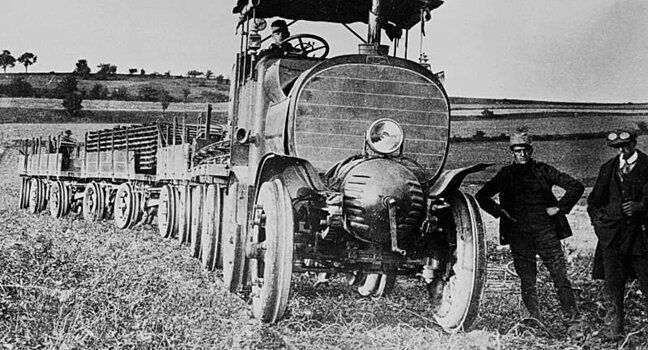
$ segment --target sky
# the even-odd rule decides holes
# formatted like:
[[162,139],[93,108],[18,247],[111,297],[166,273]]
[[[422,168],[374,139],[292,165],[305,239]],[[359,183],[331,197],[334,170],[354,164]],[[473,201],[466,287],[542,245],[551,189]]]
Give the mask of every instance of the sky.
[[[428,55],[434,71],[445,71],[445,86],[450,96],[506,98],[586,102],[648,102],[648,0],[446,0],[425,26],[426,35],[421,42],[419,26],[410,31],[409,58],[417,58],[422,50]],[[93,72],[101,62],[116,65],[119,73],[127,73],[129,68],[145,69],[147,73],[170,71],[174,75],[185,75],[189,70],[208,71],[229,76],[235,55],[240,46],[235,30],[237,17],[231,13],[235,0],[2,0],[0,7],[0,50],[9,50],[16,58],[26,51],[38,55],[38,63],[28,68],[34,72],[72,72],[78,59],[87,59]],[[292,33],[311,33],[324,37],[331,46],[331,55],[356,53],[358,40],[341,25],[299,22],[290,28]],[[352,25],[365,38],[367,30],[364,25]],[[25,67],[17,66],[7,72],[23,72]],[[388,38],[383,34],[383,44],[388,44]]]

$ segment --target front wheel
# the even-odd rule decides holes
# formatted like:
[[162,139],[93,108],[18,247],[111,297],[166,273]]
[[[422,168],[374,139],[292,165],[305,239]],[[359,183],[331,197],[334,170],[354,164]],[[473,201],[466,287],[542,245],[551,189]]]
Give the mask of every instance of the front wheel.
[[456,246],[450,250],[449,267],[451,271],[450,277],[446,280],[433,282],[428,288],[432,288],[434,317],[438,324],[447,332],[452,333],[470,326],[478,314],[479,303],[486,277],[486,249],[483,225],[479,208],[474,198],[470,195],[458,191],[446,198],[451,207],[451,216],[454,221],[456,241]]
[[254,316],[264,322],[274,323],[283,316],[287,306],[292,274],[294,230],[293,214],[291,201],[288,191],[280,180],[275,179],[262,184],[255,205],[253,227],[250,232],[251,239],[246,250],[248,258],[253,309]]

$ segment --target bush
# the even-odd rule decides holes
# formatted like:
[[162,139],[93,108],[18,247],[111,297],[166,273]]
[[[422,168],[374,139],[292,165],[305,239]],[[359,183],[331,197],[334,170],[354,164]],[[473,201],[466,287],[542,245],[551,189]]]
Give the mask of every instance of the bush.
[[127,88],[123,86],[119,86],[121,87],[118,87],[113,91],[111,95],[111,99],[116,100],[118,100],[127,101],[131,99],[131,97],[129,93]]
[[16,78],[8,85],[0,85],[0,95],[11,97],[34,97],[36,94],[35,90],[32,85],[25,81],[21,78]]
[[481,113],[482,117],[489,118],[494,117],[495,113],[488,109],[484,109]]
[[79,91],[73,92],[68,94],[63,100],[63,105],[67,112],[70,116],[75,117],[79,116],[80,112],[82,108],[82,97]]
[[88,94],[88,98],[91,99],[100,100],[107,99],[109,94],[109,90],[103,85],[98,83],[93,86]]
[[202,91],[201,94],[202,97],[210,101],[215,103],[220,102],[225,102],[229,101],[229,96],[225,94],[220,92],[208,91]]

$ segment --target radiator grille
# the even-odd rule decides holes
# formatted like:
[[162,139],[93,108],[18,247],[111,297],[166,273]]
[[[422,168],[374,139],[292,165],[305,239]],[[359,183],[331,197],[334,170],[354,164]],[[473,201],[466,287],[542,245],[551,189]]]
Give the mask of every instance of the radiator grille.
[[309,160],[317,168],[324,171],[338,161],[363,152],[364,132],[372,122],[380,118],[390,118],[396,120],[403,128],[405,135],[405,150],[404,155],[414,159],[425,167],[429,174],[434,174],[441,169],[446,152],[449,132],[449,108],[446,97],[439,87],[430,79],[414,71],[398,66],[364,63],[353,63],[336,65],[315,73],[306,80],[298,96],[294,119],[294,148],[296,156]]

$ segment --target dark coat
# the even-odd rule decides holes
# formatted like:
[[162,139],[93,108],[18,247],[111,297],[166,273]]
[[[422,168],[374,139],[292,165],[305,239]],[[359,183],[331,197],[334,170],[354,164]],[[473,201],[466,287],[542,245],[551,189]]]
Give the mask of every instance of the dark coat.
[[[599,280],[604,278],[603,256],[602,249],[610,244],[617,233],[622,227],[623,219],[621,208],[622,199],[618,186],[610,186],[619,167],[619,157],[615,157],[602,165],[594,187],[587,200],[588,204],[587,210],[598,239],[593,265],[592,277]],[[631,195],[633,200],[643,202],[648,208],[648,156],[638,150],[638,156],[637,163],[630,174],[628,181],[633,181]],[[622,263],[626,276],[631,279],[635,278],[634,270],[625,259]],[[644,224],[648,219],[648,215],[643,215]]]
[[[533,161],[532,168],[533,175],[537,178],[541,185],[546,200],[549,205],[558,207],[560,210],[558,214],[552,217],[555,221],[558,236],[563,239],[573,235],[566,216],[584,193],[584,186],[574,178],[545,163]],[[475,197],[482,208],[491,215],[500,219],[500,243],[504,245],[511,244],[512,238],[511,221],[505,218],[501,218],[501,208],[512,214],[515,195],[514,191],[513,164],[504,167],[489,181],[482,187]],[[563,188],[566,192],[559,201],[554,195],[551,187],[555,185]],[[492,197],[499,193],[500,197],[500,203],[495,202]]]
[[[619,167],[619,157],[615,157],[602,165],[594,187],[587,200],[588,204],[587,210],[599,242],[603,247],[607,247],[621,228],[624,220],[621,207],[622,200],[618,186],[611,186],[611,181],[613,181]],[[627,177],[631,184],[630,196],[632,201],[643,202],[648,209],[648,156],[641,151],[637,151],[638,155],[637,163]],[[648,224],[648,215],[644,214],[639,220],[644,224]]]

